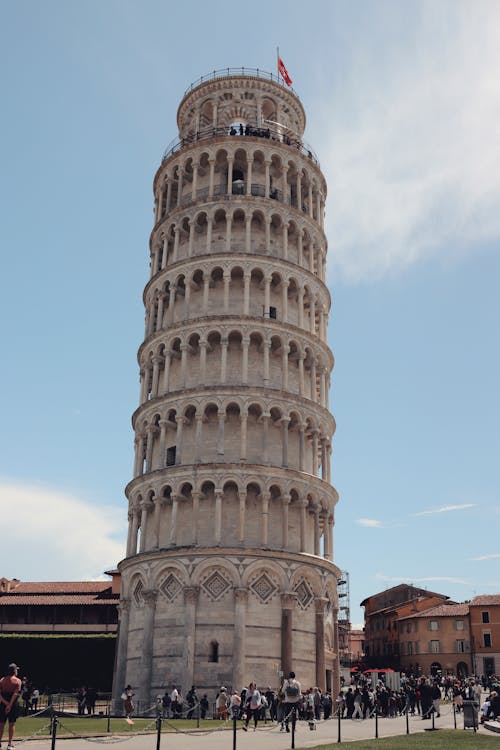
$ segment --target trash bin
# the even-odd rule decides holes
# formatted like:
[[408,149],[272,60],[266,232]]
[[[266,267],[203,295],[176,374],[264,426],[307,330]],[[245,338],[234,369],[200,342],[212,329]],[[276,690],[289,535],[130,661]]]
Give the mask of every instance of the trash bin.
[[472,700],[463,700],[463,707],[464,729],[469,728],[477,728],[479,723],[478,720],[478,710],[479,704]]

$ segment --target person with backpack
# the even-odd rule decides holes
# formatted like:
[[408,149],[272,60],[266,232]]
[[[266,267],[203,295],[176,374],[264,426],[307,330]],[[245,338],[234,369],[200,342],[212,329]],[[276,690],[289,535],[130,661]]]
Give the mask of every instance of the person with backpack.
[[285,728],[286,732],[290,732],[289,725],[289,719],[291,718],[294,725],[297,718],[297,713],[298,707],[302,699],[301,688],[300,682],[296,678],[295,672],[291,671],[288,678],[283,681],[282,691],[284,695],[283,708],[283,716],[282,729]]

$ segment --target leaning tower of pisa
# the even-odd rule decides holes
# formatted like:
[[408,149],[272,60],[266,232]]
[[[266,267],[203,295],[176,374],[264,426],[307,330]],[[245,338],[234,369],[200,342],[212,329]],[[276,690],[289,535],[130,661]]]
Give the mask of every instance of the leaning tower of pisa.
[[338,686],[336,581],[340,572],[333,562],[334,507],[338,498],[330,477],[331,440],[336,426],[328,406],[333,357],[326,342],[330,297],[325,281],[327,244],[323,227],[326,186],[316,155],[303,140],[306,116],[298,96],[274,75],[251,69],[225,69],[194,82],[182,97],[177,113],[178,137],[165,153],[154,179],[155,216],[150,241],[150,276],[144,291],[145,337],[139,349],[140,401],[132,419],[135,436],[134,476],[127,487],[129,529],[125,559],[121,561],[122,590],[114,688],[117,697],[128,682],[146,704],[174,683],[186,692],[192,684],[208,694],[222,684],[239,690],[252,679],[261,686],[278,685],[280,671],[294,670],[304,685],[334,689]]

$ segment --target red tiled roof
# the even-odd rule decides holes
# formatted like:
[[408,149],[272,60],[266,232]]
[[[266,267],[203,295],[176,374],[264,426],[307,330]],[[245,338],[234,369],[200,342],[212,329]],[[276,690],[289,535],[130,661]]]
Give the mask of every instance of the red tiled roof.
[[470,606],[481,606],[496,605],[500,605],[500,594],[494,594],[492,595],[480,595],[473,598],[470,603]]
[[110,604],[115,605],[119,602],[119,597],[112,598],[110,594],[107,598],[103,598],[92,596],[64,594],[47,596],[36,594],[32,595],[15,595],[17,596],[5,595],[0,597],[0,607],[7,606],[38,605],[48,605],[52,606],[59,605],[103,605]]
[[469,604],[465,603],[452,603],[448,604],[443,604],[437,605],[429,609],[404,617],[398,618],[401,620],[413,619],[417,617],[421,618],[428,617],[462,616],[467,616],[469,609]]
[[108,589],[111,589],[111,581],[103,581],[49,582],[26,582],[20,581],[17,583],[13,582],[10,590],[7,595],[30,594],[66,594],[99,593],[104,592]]

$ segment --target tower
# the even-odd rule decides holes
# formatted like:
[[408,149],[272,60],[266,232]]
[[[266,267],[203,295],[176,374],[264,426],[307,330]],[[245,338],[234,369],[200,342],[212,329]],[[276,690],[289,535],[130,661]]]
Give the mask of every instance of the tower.
[[155,221],[150,240],[150,278],[144,290],[146,329],[138,354],[140,370],[140,403],[132,418],[135,435],[134,477],[127,487],[129,527],[126,556],[121,562],[122,590],[114,688],[117,697],[127,682],[133,685],[140,700],[148,702],[169,684],[212,691],[222,684],[239,689],[252,678],[261,686],[277,685],[279,672],[294,669],[304,684],[336,689],[338,682],[337,633],[337,580],[341,573],[333,563],[334,507],[339,496],[331,485],[330,458],[335,422],[327,408],[333,357],[326,343],[330,297],[325,282],[327,244],[323,227],[326,184],[313,151],[302,141],[306,118],[300,99],[274,75],[251,69],[226,69],[194,82],[182,97],[177,114],[179,137],[167,150],[154,179]]

